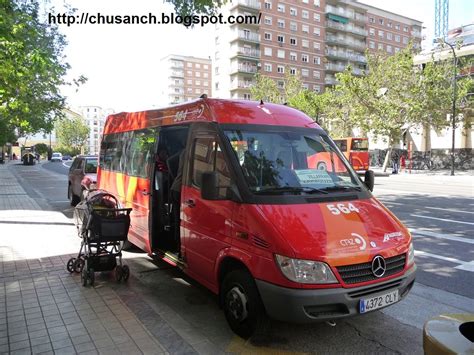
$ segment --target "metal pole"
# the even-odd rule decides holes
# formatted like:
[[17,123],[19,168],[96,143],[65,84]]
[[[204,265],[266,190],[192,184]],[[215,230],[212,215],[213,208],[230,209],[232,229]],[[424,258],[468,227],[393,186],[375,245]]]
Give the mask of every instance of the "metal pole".
[[453,55],[453,92],[452,115],[452,138],[451,161],[451,176],[454,176],[455,152],[455,139],[456,117],[456,98],[457,92],[456,94],[457,86],[457,59],[454,47],[451,43],[445,43],[451,48]]

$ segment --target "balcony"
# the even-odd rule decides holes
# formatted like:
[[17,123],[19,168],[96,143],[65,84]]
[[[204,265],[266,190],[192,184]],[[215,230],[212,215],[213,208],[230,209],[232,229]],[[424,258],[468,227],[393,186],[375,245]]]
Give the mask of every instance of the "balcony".
[[234,0],[233,4],[232,9],[241,6],[239,7],[243,7],[254,10],[260,10],[261,8],[261,3],[260,1],[252,0]]
[[368,19],[367,16],[360,14],[355,13],[353,19],[358,22],[365,23],[367,23]]
[[243,47],[238,47],[236,55],[239,56],[240,56],[248,58],[257,59],[257,61],[260,57],[260,50],[256,49]]
[[340,59],[344,59],[344,60],[348,58],[348,54],[347,53],[343,51],[333,50],[327,50],[326,52],[326,56]]
[[237,72],[251,74],[255,74],[257,71],[257,66],[242,64],[240,64],[236,66],[232,66],[231,73],[235,73]]
[[[332,63],[327,63],[326,66],[326,70],[332,72],[342,72],[346,70],[347,66],[348,65],[344,65]],[[359,68],[352,67],[352,73],[355,75],[364,75],[364,70],[363,70]]]
[[329,5],[327,5],[326,8],[326,13],[328,14],[332,14],[338,16],[344,17],[348,19],[351,18],[353,18],[354,13],[345,9],[336,7]]
[[364,65],[367,61],[365,57],[366,56],[360,55],[348,55],[348,60],[351,61],[355,62],[364,63]]
[[411,31],[411,34],[413,37],[422,38],[422,36],[421,32],[417,31]]
[[171,61],[171,63],[170,67],[173,68],[179,69],[184,68],[184,64],[183,62]]
[[184,71],[172,71],[171,73],[171,77],[185,78],[184,77]]
[[250,89],[251,86],[255,84],[255,82],[251,81],[244,81],[240,80],[236,82],[232,82],[231,86],[231,90],[237,90],[242,89],[246,90]]
[[368,32],[364,29],[360,27],[355,26],[348,24],[344,24],[334,21],[330,21],[329,19],[326,23],[328,28],[351,33],[362,36],[367,36]]
[[335,77],[333,76],[329,76],[329,75],[325,77],[325,84],[328,85],[333,85],[337,84],[337,81]]
[[345,46],[357,49],[364,50],[365,50],[366,46],[366,43],[364,42],[359,41],[355,41],[352,39],[342,37],[332,36],[330,36],[330,35],[326,37],[326,42],[327,40],[328,44],[333,44]]
[[239,30],[237,34],[237,35],[236,39],[256,43],[260,43],[260,35],[257,33],[251,32],[249,31]]

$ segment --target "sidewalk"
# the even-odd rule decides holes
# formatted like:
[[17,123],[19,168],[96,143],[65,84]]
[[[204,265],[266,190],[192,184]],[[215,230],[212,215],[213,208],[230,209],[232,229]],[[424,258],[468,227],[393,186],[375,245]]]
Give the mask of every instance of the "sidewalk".
[[[415,175],[438,176],[450,176],[451,172],[449,169],[437,170],[411,170],[411,173],[408,169],[404,169],[406,170],[393,175]],[[376,176],[388,176],[392,175],[392,170],[389,166],[384,173],[382,167],[375,167],[371,166],[369,170],[373,170]],[[455,170],[455,176],[474,176],[474,170],[460,171],[462,170]]]
[[58,211],[47,210],[35,200],[29,197],[7,165],[0,165],[0,353],[44,353],[67,354],[79,353],[96,354],[112,354],[123,353],[130,354],[199,353],[190,345],[147,304],[136,290],[137,281],[131,278],[128,284],[118,284],[108,275],[99,275],[96,287],[82,288],[79,274],[69,274],[65,267],[68,258],[79,250],[80,240],[77,236],[72,221]]

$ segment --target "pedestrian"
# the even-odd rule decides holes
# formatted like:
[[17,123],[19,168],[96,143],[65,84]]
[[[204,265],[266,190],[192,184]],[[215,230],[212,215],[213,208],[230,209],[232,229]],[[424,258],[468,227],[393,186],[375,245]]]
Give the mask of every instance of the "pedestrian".
[[12,156],[13,160],[16,160],[17,158],[16,154],[14,152]]
[[405,173],[406,171],[406,159],[404,154],[402,154],[400,158],[400,172],[404,171]]
[[399,157],[398,153],[394,150],[393,149],[391,158],[392,160],[392,174],[398,174],[399,164]]

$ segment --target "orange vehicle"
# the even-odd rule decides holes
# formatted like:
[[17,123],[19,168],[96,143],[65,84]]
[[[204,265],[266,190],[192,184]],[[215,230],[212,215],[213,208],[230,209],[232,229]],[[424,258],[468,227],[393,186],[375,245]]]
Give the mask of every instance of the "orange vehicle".
[[[181,269],[218,296],[230,327],[237,334],[245,338],[250,336],[265,324],[267,317],[284,321],[303,323],[332,320],[365,313],[395,304],[406,296],[414,284],[415,276],[414,250],[410,233],[396,217],[372,195],[373,172],[368,171],[363,182],[324,130],[305,114],[287,106],[260,102],[212,99],[205,98],[164,109],[111,115],[107,118],[101,144],[98,173],[98,186],[118,197],[125,207],[131,207],[131,225],[128,240],[142,249]],[[327,161],[325,170],[317,166],[319,161]]]
[[369,169],[369,161],[368,142],[368,138],[358,138],[348,137],[346,138],[334,139],[334,142],[349,161],[354,169],[357,171],[364,171]]

